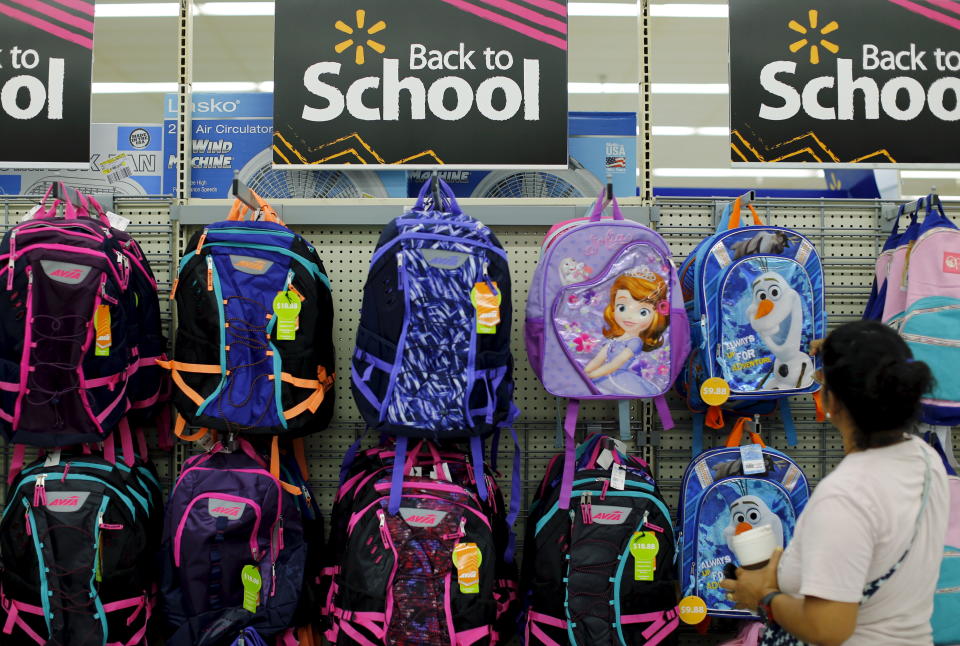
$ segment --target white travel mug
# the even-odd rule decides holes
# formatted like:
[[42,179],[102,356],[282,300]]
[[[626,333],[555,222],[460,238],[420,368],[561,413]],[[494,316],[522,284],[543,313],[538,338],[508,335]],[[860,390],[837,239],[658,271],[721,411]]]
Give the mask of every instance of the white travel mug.
[[778,546],[778,542],[770,525],[763,525],[736,535],[731,539],[731,547],[741,567],[745,569],[760,569],[766,565],[774,551]]

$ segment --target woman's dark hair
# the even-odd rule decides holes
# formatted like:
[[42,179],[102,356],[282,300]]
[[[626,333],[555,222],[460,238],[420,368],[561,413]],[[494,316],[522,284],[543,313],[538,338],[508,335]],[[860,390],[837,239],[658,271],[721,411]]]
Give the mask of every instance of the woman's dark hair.
[[919,415],[921,397],[931,389],[933,382],[931,371],[925,363],[913,360],[910,350],[901,337],[892,329],[875,321],[858,321],[843,325],[832,332],[825,341],[822,350],[825,385],[830,394],[839,398],[851,415],[857,428],[854,440],[859,449],[874,448],[889,445],[899,440],[900,432],[909,428]]

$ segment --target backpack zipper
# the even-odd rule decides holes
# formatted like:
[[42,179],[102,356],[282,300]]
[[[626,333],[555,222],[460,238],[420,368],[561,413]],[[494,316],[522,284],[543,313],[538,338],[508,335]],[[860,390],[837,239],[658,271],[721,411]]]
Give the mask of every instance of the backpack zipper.
[[207,273],[207,291],[213,291],[213,260],[212,255],[207,255],[206,259]]
[[8,272],[7,281],[7,290],[9,291],[13,289],[13,274],[16,260],[15,256],[16,236],[18,231],[15,229],[11,232],[10,239],[9,252],[7,268]]

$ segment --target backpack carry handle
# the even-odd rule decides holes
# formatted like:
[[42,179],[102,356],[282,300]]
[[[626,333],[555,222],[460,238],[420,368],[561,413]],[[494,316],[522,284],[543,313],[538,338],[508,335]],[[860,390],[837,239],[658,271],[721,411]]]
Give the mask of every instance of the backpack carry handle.
[[[446,206],[434,204],[432,210],[436,212],[443,212],[461,215],[462,211],[450,186],[441,178],[436,177],[439,186],[441,197],[441,202],[445,202]],[[424,183],[419,192],[417,200],[413,208],[414,211],[423,211],[427,195],[431,192],[433,179],[432,177]]]
[[[87,215],[93,219],[97,219],[102,223],[108,226],[111,226],[110,220],[101,204],[92,195],[86,196],[81,193],[78,193],[87,211]],[[90,210],[91,206],[93,210],[93,214]]]
[[[738,228],[741,226],[741,198],[737,198],[733,204],[732,210],[726,230],[730,230]],[[748,203],[747,206],[752,215],[753,221],[753,225],[762,226],[763,222],[758,213],[752,204]]]
[[[279,217],[275,209],[264,200],[254,191],[249,190],[256,200],[260,208],[257,212],[262,215],[263,220],[276,223],[285,226],[283,222]],[[226,220],[229,221],[245,221],[247,214],[252,213],[251,208],[239,199],[236,199],[233,204]]]
[[[742,442],[744,427],[747,422],[752,420],[746,417],[741,417],[736,422],[730,434],[727,439],[726,444],[726,448],[732,448],[740,446]],[[751,430],[750,435],[752,442],[759,445],[763,448],[766,448],[766,444],[763,441],[759,433]]]
[[[603,190],[594,205],[590,218],[590,222],[595,222],[600,221],[601,218],[606,205],[605,201],[606,191]],[[624,220],[622,212],[617,201],[616,196],[613,196],[609,202],[612,206],[612,214],[614,220]]]

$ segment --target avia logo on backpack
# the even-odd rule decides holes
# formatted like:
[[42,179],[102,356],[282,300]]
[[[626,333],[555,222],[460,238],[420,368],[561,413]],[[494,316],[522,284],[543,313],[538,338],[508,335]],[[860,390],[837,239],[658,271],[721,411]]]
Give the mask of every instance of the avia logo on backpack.
[[85,503],[89,495],[89,492],[58,492],[47,494],[48,501],[46,505],[47,508],[58,512],[74,512],[81,508]]
[[210,516],[217,517],[224,517],[232,519],[236,519],[241,516],[246,507],[246,503],[236,502],[212,497],[208,499],[208,509]]
[[61,277],[71,279],[75,279],[79,280],[82,276],[82,272],[79,270],[70,270],[58,269],[50,273],[50,277]]
[[592,515],[592,521],[597,524],[620,525],[626,522],[632,508],[603,506],[599,505],[591,505]]
[[57,261],[49,260],[41,260],[41,267],[46,275],[58,282],[69,284],[76,284],[81,283],[92,267]]
[[429,528],[436,527],[446,517],[446,512],[433,511],[414,508],[407,508],[401,507],[399,511],[405,522],[412,527],[422,527]]

